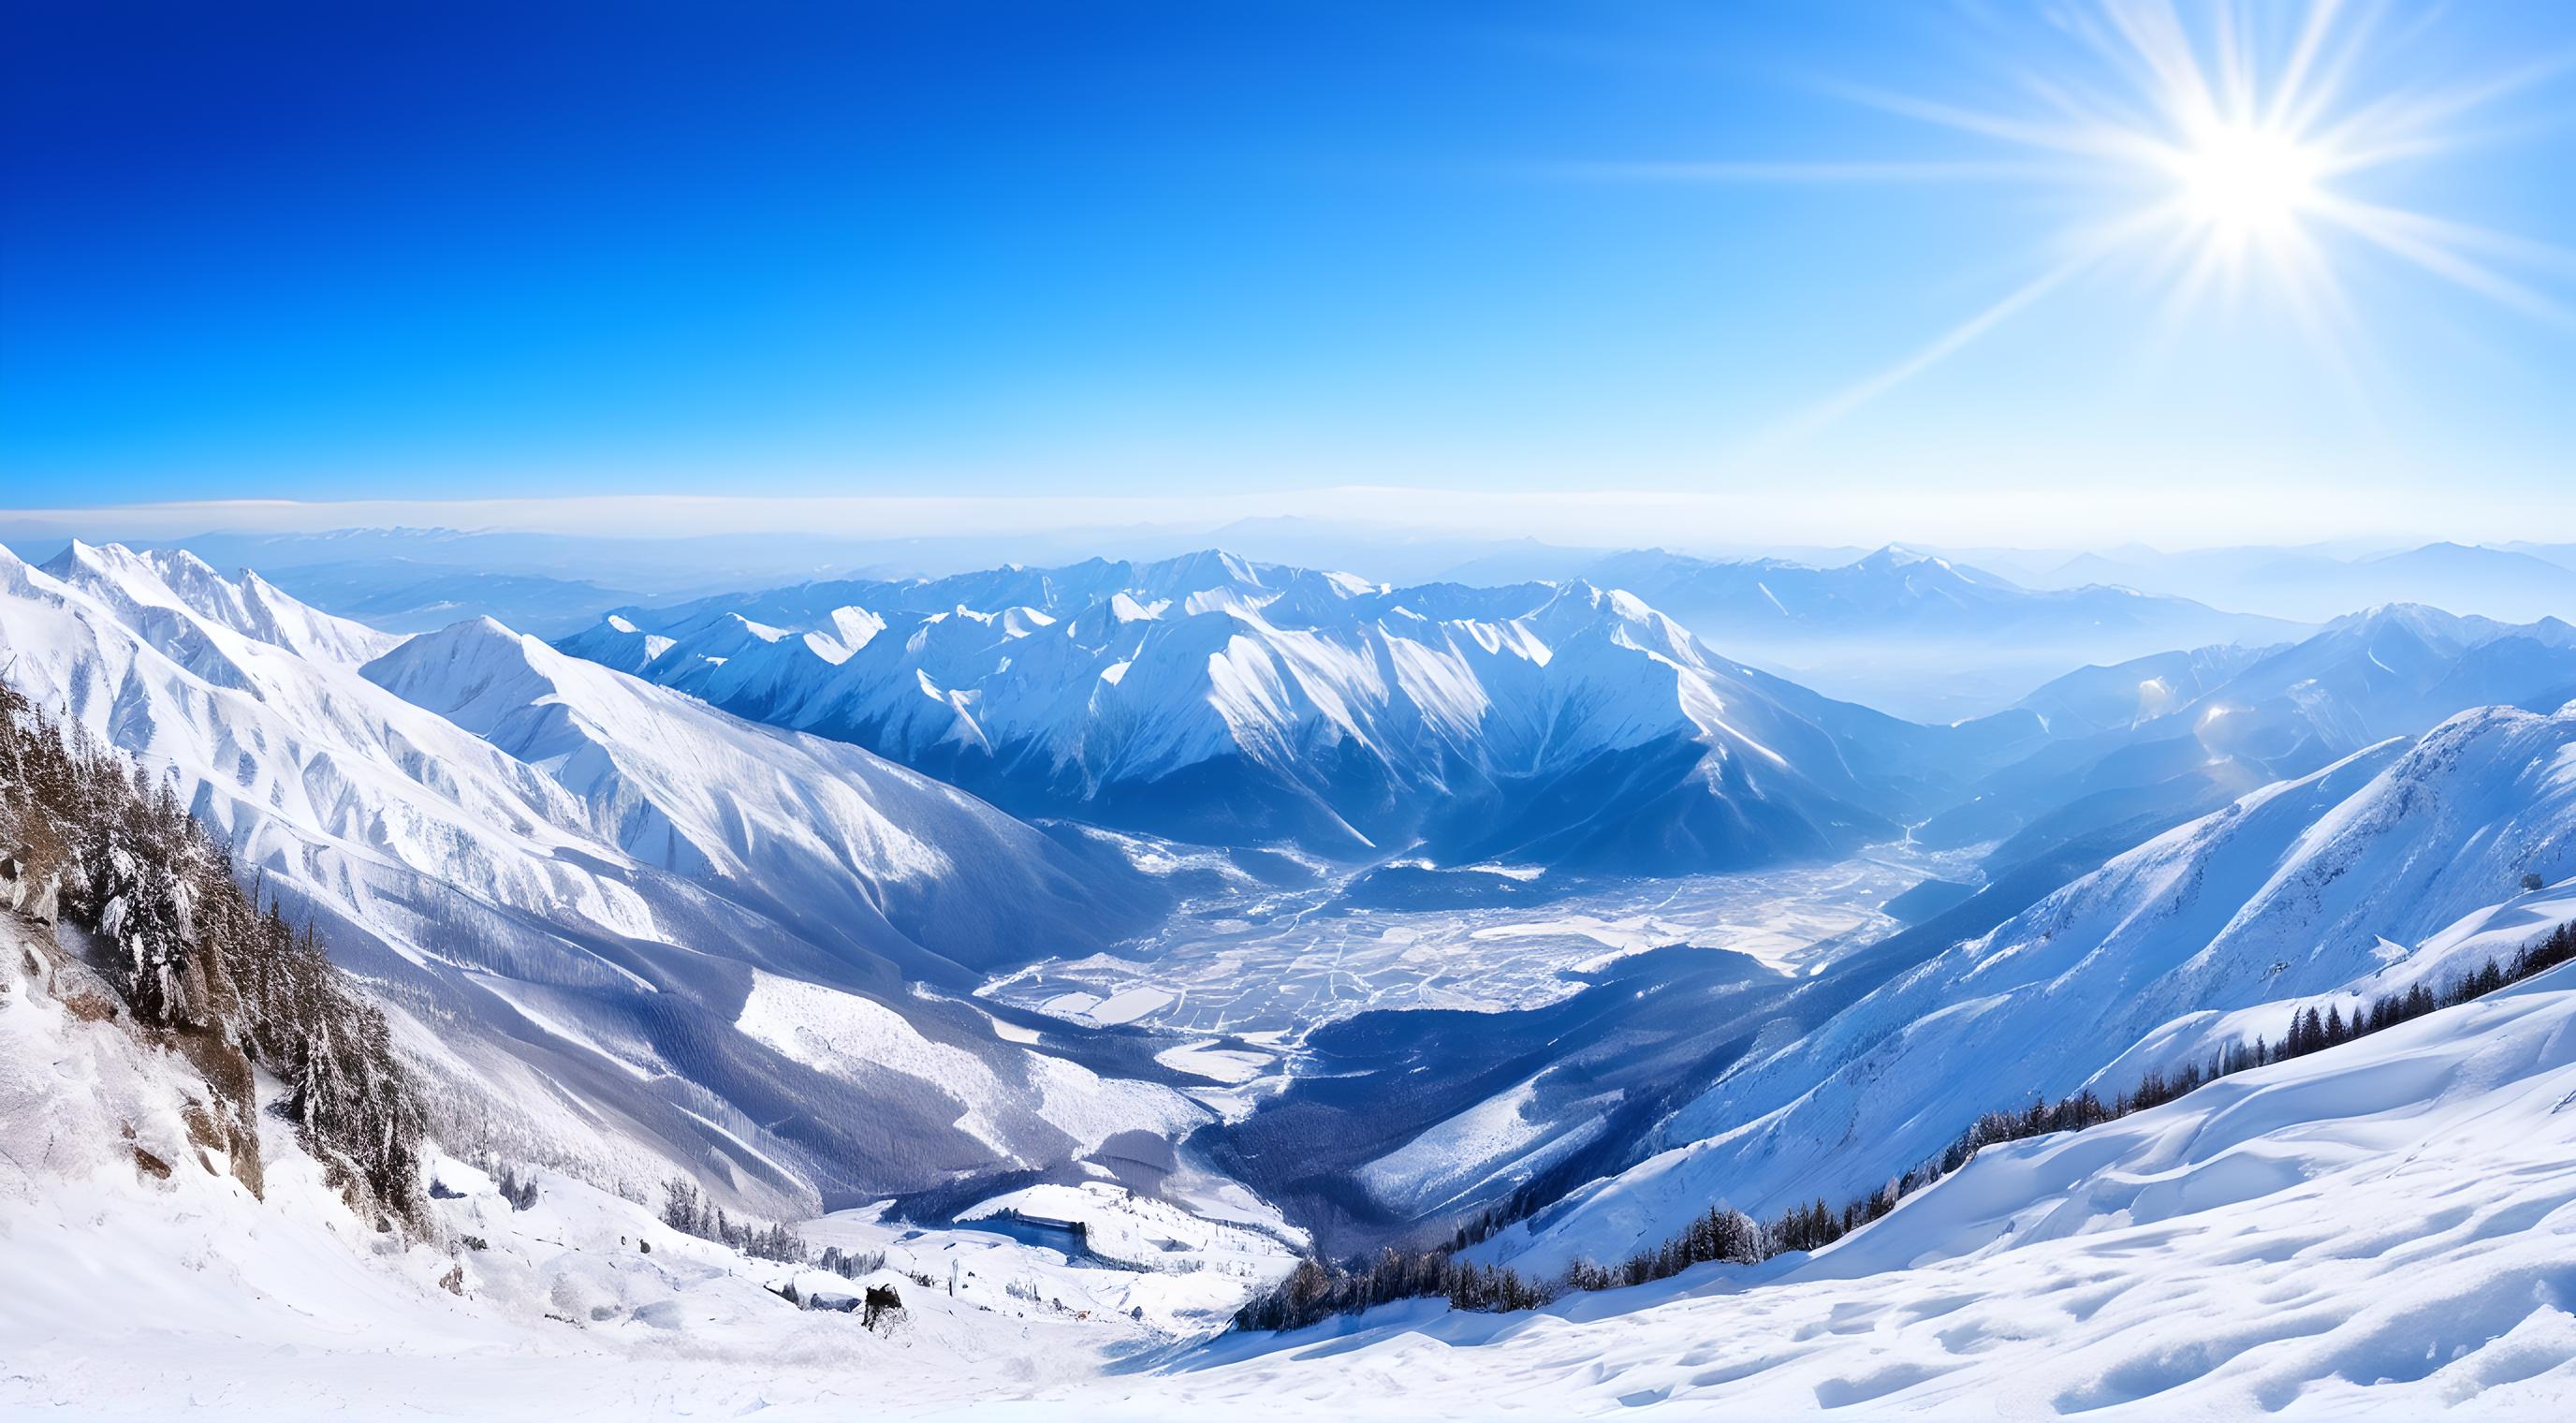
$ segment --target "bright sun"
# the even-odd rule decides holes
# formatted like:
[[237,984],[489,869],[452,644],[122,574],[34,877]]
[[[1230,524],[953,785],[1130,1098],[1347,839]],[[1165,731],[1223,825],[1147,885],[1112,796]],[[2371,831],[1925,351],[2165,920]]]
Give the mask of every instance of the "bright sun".
[[2391,169],[2459,145],[2463,117],[2556,71],[2556,65],[2404,93],[2373,93],[2360,85],[2388,38],[2375,6],[2344,0],[2201,0],[2078,0],[2051,9],[2076,49],[2018,77],[2016,104],[1991,110],[1861,88],[1847,91],[1857,102],[2017,150],[2019,159],[1842,164],[1751,164],[1725,176],[1756,179],[2031,180],[2113,200],[2047,237],[2043,265],[2019,286],[1898,360],[1812,406],[1784,428],[1796,433],[1835,419],[1954,355],[2061,285],[2121,257],[2159,293],[2169,316],[2258,296],[2277,303],[2311,342],[2321,365],[2352,379],[2347,360],[2363,333],[2344,278],[2365,249],[2552,324],[2576,329],[2576,311],[2511,268],[2576,271],[2576,253],[2367,198],[2353,189],[2387,191]]
[[2191,146],[2176,153],[2170,163],[2189,217],[2222,241],[2237,242],[2278,238],[2288,234],[2318,198],[2317,183],[2324,165],[2319,153],[2287,134],[2249,126],[2229,125],[2206,129]]

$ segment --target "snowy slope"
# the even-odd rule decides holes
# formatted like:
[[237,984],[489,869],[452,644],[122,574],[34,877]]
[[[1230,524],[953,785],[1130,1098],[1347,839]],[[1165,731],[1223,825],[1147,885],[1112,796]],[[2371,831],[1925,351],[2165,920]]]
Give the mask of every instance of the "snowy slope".
[[[0,1156],[0,1411],[87,1417],[458,1416],[539,1419],[720,1415],[1130,1419],[1583,1416],[1635,1410],[1680,1417],[2319,1417],[2558,1419],[2576,1389],[2576,990],[2560,973],[2335,1049],[2236,1076],[2162,1108],[2083,1132],[2001,1145],[1826,1251],[1569,1299],[1534,1313],[1477,1316],[1409,1302],[1298,1333],[1174,1341],[1234,1279],[1220,1263],[1182,1275],[1093,1267],[989,1233],[905,1231],[858,1212],[806,1224],[809,1241],[885,1251],[906,1319],[877,1334],[851,1316],[791,1309],[768,1288],[850,1289],[853,1281],[754,1262],[665,1228],[643,1207],[547,1172],[533,1209],[514,1212],[472,1166],[437,1160],[445,1241],[403,1242],[366,1233],[329,1195],[282,1131],[266,1145],[266,1198],[187,1163],[164,1180],[136,1173],[119,1122],[155,1146],[176,1138],[182,1074],[111,1024],[80,1021],[23,969],[14,926],[0,921],[0,1100],[12,1120],[47,1123],[49,1150]],[[435,1284],[459,1266],[461,1295]]]
[[2147,1419],[2260,1415],[2555,1419],[2576,1396],[2576,991],[2561,971],[2506,993],[2302,1059],[2232,1077],[2164,1107],[2086,1131],[1997,1146],[1873,1225],[1812,1256],[1788,1255],[1751,1270],[1706,1265],[1665,1283],[1574,1298],[1531,1315],[1477,1316],[1406,1304],[1293,1335],[1224,1340],[1150,1387],[1157,1408],[1176,1414],[1248,1407],[1319,1417],[1356,1405],[1435,1414],[1507,1406],[1554,1417],[1663,1407],[1683,1416],[2017,1417],[2071,1414]]
[[2115,586],[2027,588],[1989,571],[1891,546],[1839,566],[1818,566],[1782,560],[1714,561],[1656,550],[1620,553],[1584,568],[1586,579],[1628,589],[1678,619],[1702,639],[1829,693],[1918,719],[1947,720],[2000,710],[2030,686],[2071,666],[2113,662],[2175,648],[2228,643],[2256,647],[2289,641],[2311,630],[2297,623],[2225,612],[2183,598],[2151,596]]
[[196,555],[183,550],[132,551],[121,545],[94,546],[75,541],[44,567],[46,572],[112,606],[128,624],[167,626],[172,636],[183,636],[187,623],[209,621],[251,639],[316,659],[335,662],[363,662],[391,649],[400,639],[356,623],[317,612],[247,571],[238,582],[225,579]]
[[1051,909],[1049,931],[1082,944],[1121,921],[1137,923],[1135,906],[1081,884],[1082,868],[1047,839],[967,795],[840,743],[773,730],[708,712],[699,702],[584,662],[483,619],[414,638],[362,670],[368,680],[480,737],[523,764],[538,766],[582,803],[588,823],[614,836],[618,849],[646,864],[716,881],[785,922],[812,920],[814,931],[883,916],[917,942],[979,969],[1027,957],[1031,907]]
[[[917,1232],[855,1212],[808,1225],[808,1244],[884,1253],[887,1266],[857,1279],[748,1258],[668,1228],[650,1206],[554,1172],[537,1171],[534,1204],[514,1208],[482,1169],[432,1151],[433,1224],[427,1237],[381,1235],[345,1207],[282,1119],[262,1111],[254,1172],[199,1155],[186,1119],[210,1089],[186,1059],[89,1006],[114,990],[38,945],[41,928],[0,913],[0,1116],[11,1132],[0,1176],[0,1415],[160,1417],[177,1410],[254,1418],[653,1416],[739,1410],[764,1388],[792,1388],[808,1406],[842,1413],[1010,1396],[1098,1372],[1103,1355],[1167,1343],[1175,1329],[1206,1329],[1286,1263],[1282,1246],[1175,1273],[1087,1263],[981,1231]],[[905,1305],[900,1328],[870,1332],[856,1315],[798,1311],[771,1291],[793,1280],[807,1294],[894,1287]],[[950,1275],[956,1291],[920,1287],[910,1275]],[[658,1183],[627,1182],[639,1199]]]
[[[1719,1199],[1765,1214],[1795,1199],[1855,1197],[1938,1152],[1980,1113],[2093,1085],[2106,1096],[2134,1084],[2107,1071],[2134,1043],[2169,1040],[2179,1019],[2317,998],[2367,979],[2381,984],[2445,931],[2511,896],[2526,873],[2554,883],[2576,876],[2576,706],[2547,717],[2500,707],[2459,715],[2414,744],[2384,743],[2305,778],[2268,787],[2115,859],[1995,929],[1896,978],[1808,1033],[1737,1064],[1664,1125],[1670,1149],[1577,1195],[1495,1247],[1550,1267],[1576,1255],[1615,1259]],[[2271,1021],[2277,1038],[2286,1006],[2240,1018]]]
[[2022,699],[2019,705],[2036,713],[2059,735],[2080,735],[2131,728],[2161,718],[2212,691],[2264,655],[2261,650],[2228,645],[2159,653],[2106,666],[2088,666],[2050,681]]
[[1939,730],[1908,726],[1783,685],[1715,655],[1634,596],[1590,584],[1385,589],[1342,575],[1253,564],[1213,552],[1158,563],[999,570],[924,583],[819,585],[612,619],[561,644],[565,651],[705,698],[745,716],[846,739],[1014,806],[1217,843],[1296,842],[1331,854],[1390,854],[1420,843],[1434,856],[1669,872],[1832,853],[1896,831],[1894,819],[1958,774]]
[[[1006,1042],[964,993],[993,964],[1101,947],[1157,910],[1159,893],[1107,857],[1056,841],[961,793],[841,744],[753,726],[478,621],[386,649],[380,636],[305,609],[253,580],[227,582],[187,557],[73,547],[51,572],[0,558],[0,663],[12,683],[165,777],[271,894],[322,917],[336,952],[406,1016],[405,1041],[440,1087],[499,1135],[651,1178],[674,1158],[757,1197],[811,1202],[816,1191],[911,1187],[965,1171],[1063,1160],[1104,1110],[1148,1131],[1203,1116],[1168,1089],[1113,1077],[1168,1077],[1137,1048],[1058,1031],[1052,1051]],[[958,1125],[973,1112],[944,1082],[884,1068],[859,1078],[821,1071],[766,1048],[734,1027],[758,971],[877,1005],[1011,1081],[1070,1068],[1061,1106],[1086,1124],[1070,1133],[1033,1110],[982,1137]]]
[[2007,856],[2106,832],[2124,833],[2124,847],[2269,781],[2302,775],[2385,737],[2418,735],[2455,712],[2496,704],[2550,712],[2576,696],[2576,629],[2554,619],[2518,626],[2395,604],[2342,619],[2299,643],[2250,655],[2239,649],[2205,649],[2080,670],[2037,689],[2021,705],[2048,722],[2056,738],[1986,778],[1972,796],[1917,828],[1917,839],[1942,847],[2017,836]]

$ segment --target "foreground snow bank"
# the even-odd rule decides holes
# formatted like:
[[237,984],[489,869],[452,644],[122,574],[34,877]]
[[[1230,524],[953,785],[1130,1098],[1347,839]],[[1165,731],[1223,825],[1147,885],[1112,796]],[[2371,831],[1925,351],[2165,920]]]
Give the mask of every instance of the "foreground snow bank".
[[[853,1281],[756,1261],[664,1227],[646,1206],[546,1172],[528,1209],[514,1209],[487,1174],[457,1160],[435,1159],[435,1235],[415,1240],[375,1231],[348,1210],[284,1122],[263,1111],[261,1192],[196,1147],[187,1128],[190,1099],[206,1089],[187,1060],[133,1029],[103,983],[51,950],[43,928],[0,912],[0,1325],[0,1416],[159,1417],[182,1405],[216,1416],[260,1418],[660,1416],[744,1412],[782,1396],[829,1414],[1010,1396],[1098,1373],[1102,1350],[1147,1348],[1169,1339],[1120,1313],[1082,1320],[1004,1291],[1004,1278],[1044,1280],[1044,1294],[1082,1298],[1083,1275],[1141,1280],[1133,1271],[1066,1271],[1061,1258],[989,1237],[989,1290],[973,1284],[959,1298],[888,1271]],[[898,1288],[906,1309],[897,1327],[871,1333],[855,1315],[801,1311],[772,1291],[790,1279],[854,1293],[872,1284]],[[927,1270],[936,1242],[888,1250],[891,1266]]]
[[[1576,1297],[1536,1314],[1459,1316],[1422,1301],[1291,1336],[1230,1336],[1195,1347],[1151,1327],[1167,1276],[1092,1268],[991,1233],[921,1233],[855,1214],[809,1226],[811,1239],[890,1256],[865,1282],[903,1292],[904,1323],[874,1334],[852,1316],[796,1310],[769,1291],[791,1274],[664,1229],[644,1206],[547,1174],[533,1209],[513,1210],[479,1171],[439,1162],[445,1242],[405,1243],[364,1230],[279,1132],[266,1146],[266,1198],[182,1158],[167,1177],[137,1170],[130,1142],[168,1148],[185,1081],[171,1058],[10,970],[0,993],[0,1114],[16,1128],[0,1172],[0,1415],[50,1408],[71,1416],[161,1416],[177,1404],[242,1417],[924,1416],[1046,1418],[1576,1416],[1660,1403],[1684,1414],[1994,1417],[2564,1417],[2576,1399],[2576,980],[2568,970],[2334,1049],[2228,1078],[2176,1103],[2084,1132],[2000,1146],[1829,1250],[1741,1271],[1708,1266],[1654,1286]],[[459,1295],[436,1282],[460,1263]]]
[[1572,1414],[1645,1403],[1706,1403],[1755,1416],[1842,1411],[1861,1416],[2196,1416],[2563,1417],[2576,1398],[2576,984],[2564,969],[2522,988],[2306,1058],[2229,1078],[2169,1106],[2086,1131],[1992,1148],[1879,1223],[1812,1257],[1784,1257],[1751,1272],[1706,1266],[1662,1285],[1581,1297],[1532,1315],[1464,1317],[1413,1304],[1301,1335],[1222,1341],[1202,1365],[1162,1382],[1195,1407],[1283,1398],[1329,1412],[1326,1380],[1359,1399],[1393,1398],[1428,1411]]

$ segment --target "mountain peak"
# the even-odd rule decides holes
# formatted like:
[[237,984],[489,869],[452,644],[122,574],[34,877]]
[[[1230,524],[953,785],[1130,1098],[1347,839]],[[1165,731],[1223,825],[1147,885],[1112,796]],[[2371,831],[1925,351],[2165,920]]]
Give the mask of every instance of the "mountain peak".
[[1853,567],[1875,571],[1929,567],[1946,572],[1956,572],[1948,560],[1908,548],[1891,542],[1855,561]]
[[57,555],[38,566],[41,571],[58,578],[74,578],[85,572],[96,574],[106,574],[119,561],[118,556],[131,560],[131,552],[121,545],[111,544],[102,547],[74,538]]

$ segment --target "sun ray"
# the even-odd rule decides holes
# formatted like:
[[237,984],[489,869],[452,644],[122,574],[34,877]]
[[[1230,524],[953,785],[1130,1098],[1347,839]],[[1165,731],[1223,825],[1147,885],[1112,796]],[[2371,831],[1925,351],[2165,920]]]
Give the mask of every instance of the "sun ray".
[[2498,258],[2576,276],[2576,250],[2450,219],[2344,198],[2334,198],[2323,209],[2329,217],[2349,221],[2364,220],[2388,225],[2452,247],[2483,252]]
[[[1813,87],[1859,106],[2042,158],[1831,162],[1710,162],[1602,166],[1594,175],[1650,180],[1805,183],[2021,182],[2111,193],[2114,217],[2089,229],[2054,233],[2067,256],[1903,357],[1806,408],[1772,437],[1818,430],[1954,357],[2076,276],[2120,251],[2138,256],[2141,277],[2163,293],[2156,327],[2170,337],[2202,309],[2239,313],[2249,298],[2271,297],[2326,372],[2361,409],[2368,334],[2338,263],[2360,256],[2355,243],[2522,316],[2562,327],[2576,326],[2576,311],[2549,286],[2576,277],[2576,253],[2508,234],[2367,201],[2345,188],[2349,180],[2454,153],[2473,140],[2461,123],[2576,69],[2576,53],[2547,53],[2466,82],[2362,93],[2383,55],[2428,42],[2441,15],[2437,8],[2399,10],[2383,0],[2310,0],[2295,11],[2272,11],[2251,0],[2215,0],[2187,15],[2173,0],[2099,0],[2052,18],[2087,63],[2031,65],[2004,80],[2022,107],[1989,107],[1824,79]],[[2088,83],[2072,76],[2106,68],[2115,81]],[[2528,120],[2499,136],[2529,137]]]
[[2062,162],[1998,160],[1854,162],[1644,160],[1548,165],[1544,171],[1569,177],[1614,180],[1804,184],[1949,182],[2063,180],[2079,175],[2082,170]]
[[1865,86],[1826,84],[1824,90],[1848,101],[1900,116],[2026,147],[2094,157],[2118,157],[2131,150],[2137,137],[2113,130],[2063,129]]
[[[2281,287],[2293,319],[2320,365],[2331,375],[2353,418],[2374,426],[2378,421],[2378,403],[2370,398],[2368,387],[2355,363],[2356,355],[2368,352],[2359,320],[2331,264],[2312,250],[2302,254],[2310,259],[2284,263]],[[2307,232],[2295,232],[2289,240],[2299,248],[2314,249],[2315,239]]]
[[2099,259],[2088,253],[2055,266],[1955,326],[1904,359],[1811,406],[1773,430],[1764,445],[1778,444],[1819,430],[1911,380],[1970,345]]
[[2410,262],[2427,272],[2528,316],[2565,328],[2576,329],[2576,310],[2523,283],[2502,274],[2455,249],[2410,213],[2354,203],[2333,203],[2324,209],[2343,230]]
[[[2296,41],[2277,81],[2264,120],[2270,126],[2294,131],[2305,126],[2307,115],[2301,112],[2309,76],[2332,31],[2334,19],[2341,9],[2339,0],[2317,0],[2304,15]],[[2339,63],[2331,60],[2318,87],[2320,93],[2330,94],[2335,86]],[[2356,47],[2348,40],[2341,53],[2349,56]]]

